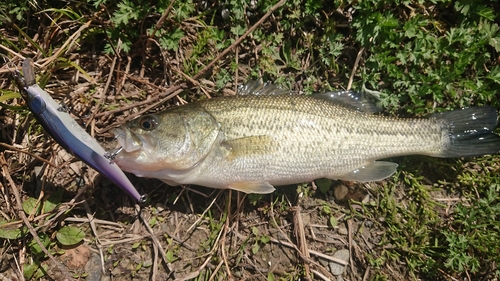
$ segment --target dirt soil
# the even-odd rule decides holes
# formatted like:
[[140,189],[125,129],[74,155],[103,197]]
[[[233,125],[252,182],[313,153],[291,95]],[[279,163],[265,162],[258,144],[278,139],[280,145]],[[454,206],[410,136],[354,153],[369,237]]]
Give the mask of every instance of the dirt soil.
[[[135,178],[131,176],[138,189],[149,194],[150,200],[140,208],[141,216],[137,215],[137,206],[132,206],[132,200],[105,179],[97,177],[92,188],[86,184],[77,190],[66,190],[59,210],[72,210],[57,219],[35,217],[30,222],[44,229],[54,229],[64,224],[71,224],[85,231],[84,242],[71,247],[63,248],[59,245],[53,245],[54,256],[72,276],[85,280],[270,280],[271,276],[285,280],[310,277],[314,280],[360,280],[369,275],[370,267],[366,258],[366,252],[376,251],[383,229],[377,229],[372,222],[352,217],[348,206],[338,205],[333,197],[298,196],[293,186],[280,188],[276,194],[265,196],[255,201],[255,207],[243,194],[232,191],[215,191],[201,187],[170,187],[158,181]],[[19,265],[26,256],[26,245],[5,243],[2,252],[1,273],[4,280],[20,280]],[[47,267],[47,274],[43,279],[62,280],[66,277],[55,266],[49,258],[43,262]],[[67,187],[71,184],[58,185],[46,180],[43,191],[45,198],[56,188]],[[34,183],[26,182],[17,187],[24,196],[33,195]],[[324,209],[328,205],[338,224],[332,226]],[[60,182],[68,182],[70,173],[63,168],[54,177],[68,178]],[[369,196],[364,192],[357,192],[351,187],[347,196]],[[7,215],[14,215],[12,210],[1,209]],[[75,198],[81,189],[86,189],[82,196]],[[93,175],[95,171],[87,171],[86,175]],[[391,279],[402,280],[395,274]]]

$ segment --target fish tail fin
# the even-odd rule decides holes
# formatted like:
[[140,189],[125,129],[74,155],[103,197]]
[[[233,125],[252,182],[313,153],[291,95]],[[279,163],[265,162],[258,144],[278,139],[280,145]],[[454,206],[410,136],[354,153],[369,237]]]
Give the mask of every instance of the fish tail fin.
[[489,106],[484,106],[480,107],[472,107],[464,109],[434,114],[431,117],[444,121],[445,127],[448,130],[450,139],[447,146],[439,157],[451,158],[458,157],[478,156],[486,154],[494,154],[500,152],[500,136],[494,133],[496,127],[498,122],[498,115],[495,109]]

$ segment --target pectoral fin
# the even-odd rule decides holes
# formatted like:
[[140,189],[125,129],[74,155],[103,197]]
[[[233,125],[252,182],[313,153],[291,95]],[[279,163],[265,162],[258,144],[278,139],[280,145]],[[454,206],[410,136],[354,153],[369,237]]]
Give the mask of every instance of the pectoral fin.
[[337,179],[349,181],[355,181],[364,182],[377,181],[382,180],[389,177],[395,173],[397,168],[398,164],[390,162],[382,161],[376,161],[374,162],[359,168],[349,173],[343,175],[337,178]]
[[225,154],[228,161],[231,161],[237,158],[242,157],[257,155],[261,155],[269,153],[273,151],[276,146],[274,142],[273,138],[265,135],[259,136],[254,136],[239,138],[240,139],[229,140],[222,143],[222,147],[226,150]]
[[232,183],[228,185],[228,188],[246,193],[265,194],[272,193],[275,189],[272,185],[267,182],[256,182],[249,181],[245,182],[238,182]]

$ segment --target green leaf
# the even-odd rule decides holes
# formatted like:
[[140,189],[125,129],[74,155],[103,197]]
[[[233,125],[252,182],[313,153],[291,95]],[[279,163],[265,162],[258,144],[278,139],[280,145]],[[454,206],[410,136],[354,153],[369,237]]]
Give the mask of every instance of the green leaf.
[[409,38],[412,38],[416,36],[417,32],[417,28],[416,24],[412,21],[409,21],[404,24],[405,36]]
[[334,228],[335,227],[338,225],[338,222],[336,218],[337,217],[331,216],[329,220],[330,225]]
[[260,242],[264,244],[266,244],[270,241],[270,237],[268,235],[264,235],[260,238]]
[[495,83],[500,84],[500,68],[497,66],[495,66],[488,74],[486,77],[486,78],[490,79],[495,82]]
[[141,17],[140,16],[141,12],[143,12],[143,11],[140,6],[136,6],[135,4],[130,1],[126,0],[124,0],[124,1],[117,4],[118,10],[116,10],[111,19],[114,24],[118,26],[122,24],[127,25],[131,19],[136,20]]
[[41,204],[38,204],[38,200],[34,198],[30,197],[28,199],[24,201],[22,205],[24,212],[28,215],[38,215],[41,209]]
[[48,267],[49,266],[45,265],[40,266],[39,262],[36,262],[32,264],[25,264],[23,270],[23,274],[26,279],[32,279],[37,280],[44,276],[47,271]]
[[495,15],[494,11],[490,8],[482,8],[478,13],[481,17],[485,18],[491,21],[494,21],[495,19]]
[[0,238],[7,239],[17,239],[21,238],[21,229],[4,229],[0,228]]
[[180,39],[184,37],[184,33],[181,28],[176,28],[173,32],[165,34],[159,38],[160,46],[165,49],[170,50],[177,51],[179,46],[179,43]]
[[500,52],[500,37],[491,37],[489,40],[489,45],[493,47],[498,52]]
[[315,180],[315,183],[316,185],[322,193],[326,194],[330,189],[331,185],[331,181],[330,179],[323,178]]
[[14,228],[8,229],[10,228],[3,228],[2,225],[4,225],[8,223],[8,221],[1,220],[0,223],[0,238],[7,239],[18,239],[22,237],[26,234],[27,230],[27,228],[23,226],[24,227],[18,228]]
[[330,214],[332,213],[331,208],[330,206],[325,203],[325,205],[323,207],[323,211],[324,213],[329,215]]
[[68,245],[73,245],[77,244],[81,242],[85,236],[85,233],[79,228],[71,226],[65,226],[58,231],[56,235],[56,240],[63,245],[70,246]]
[[154,227],[156,225],[157,221],[156,217],[154,215],[149,221],[149,223],[150,227]]
[[51,12],[55,13],[59,13],[68,17],[69,18],[70,18],[73,20],[77,20],[82,18],[82,16],[74,11],[70,9],[60,9],[50,8],[39,12],[42,13],[47,13]]
[[253,226],[252,229],[252,233],[256,236],[260,235],[259,234],[259,231],[257,227]]
[[252,247],[252,253],[255,254],[259,251],[260,247],[258,244],[259,243],[255,243]]
[[173,262],[178,259],[177,258],[177,257],[174,256],[174,251],[170,250],[168,250],[166,254],[167,261],[169,262]]
[[3,102],[14,99],[15,98],[20,98],[21,96],[19,92],[17,92],[6,90],[1,90],[2,94],[1,96],[0,94],[0,102]]
[[246,30],[243,26],[239,25],[235,25],[230,28],[230,30],[234,35],[239,36],[243,34]]
[[[28,244],[28,246],[30,249],[33,255],[40,256],[42,257],[46,255],[45,254],[42,249],[41,247],[35,239],[32,239]],[[48,247],[50,243],[50,239],[48,235],[44,233],[39,233],[38,236],[44,247],[46,248]]]
[[62,196],[64,192],[64,189],[59,189],[50,196],[45,202],[43,208],[43,213],[48,213],[54,210],[61,202]]

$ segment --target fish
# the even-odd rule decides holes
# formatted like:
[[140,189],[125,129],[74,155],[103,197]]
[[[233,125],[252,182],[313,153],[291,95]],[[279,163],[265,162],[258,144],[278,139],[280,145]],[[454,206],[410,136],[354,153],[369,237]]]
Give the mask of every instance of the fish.
[[220,189],[229,189],[250,193],[264,194],[273,192],[277,186],[308,182],[320,178],[349,181],[366,182],[383,180],[394,174],[398,165],[382,159],[408,155],[423,155],[446,158],[467,157],[498,153],[500,149],[500,136],[494,133],[498,120],[498,115],[495,109],[489,106],[472,107],[433,114],[424,118],[396,118],[377,114],[379,107],[362,94],[352,91],[325,92],[308,95],[292,94],[274,85],[252,82],[240,87],[240,95],[220,97],[189,103],[160,112],[141,116],[112,130],[122,148],[114,160],[124,171],[132,173],[139,177],[157,178],[171,185],[191,184]]
[[146,200],[145,196],[140,194],[121,169],[112,160],[107,151],[75,121],[67,111],[60,105],[45,91],[36,83],[34,68],[30,59],[24,59],[22,66],[24,76],[17,71],[13,73],[14,78],[23,98],[26,102],[30,110],[36,119],[55,141],[68,151],[80,158],[81,160],[106,177],[116,185],[137,201],[142,203]]

